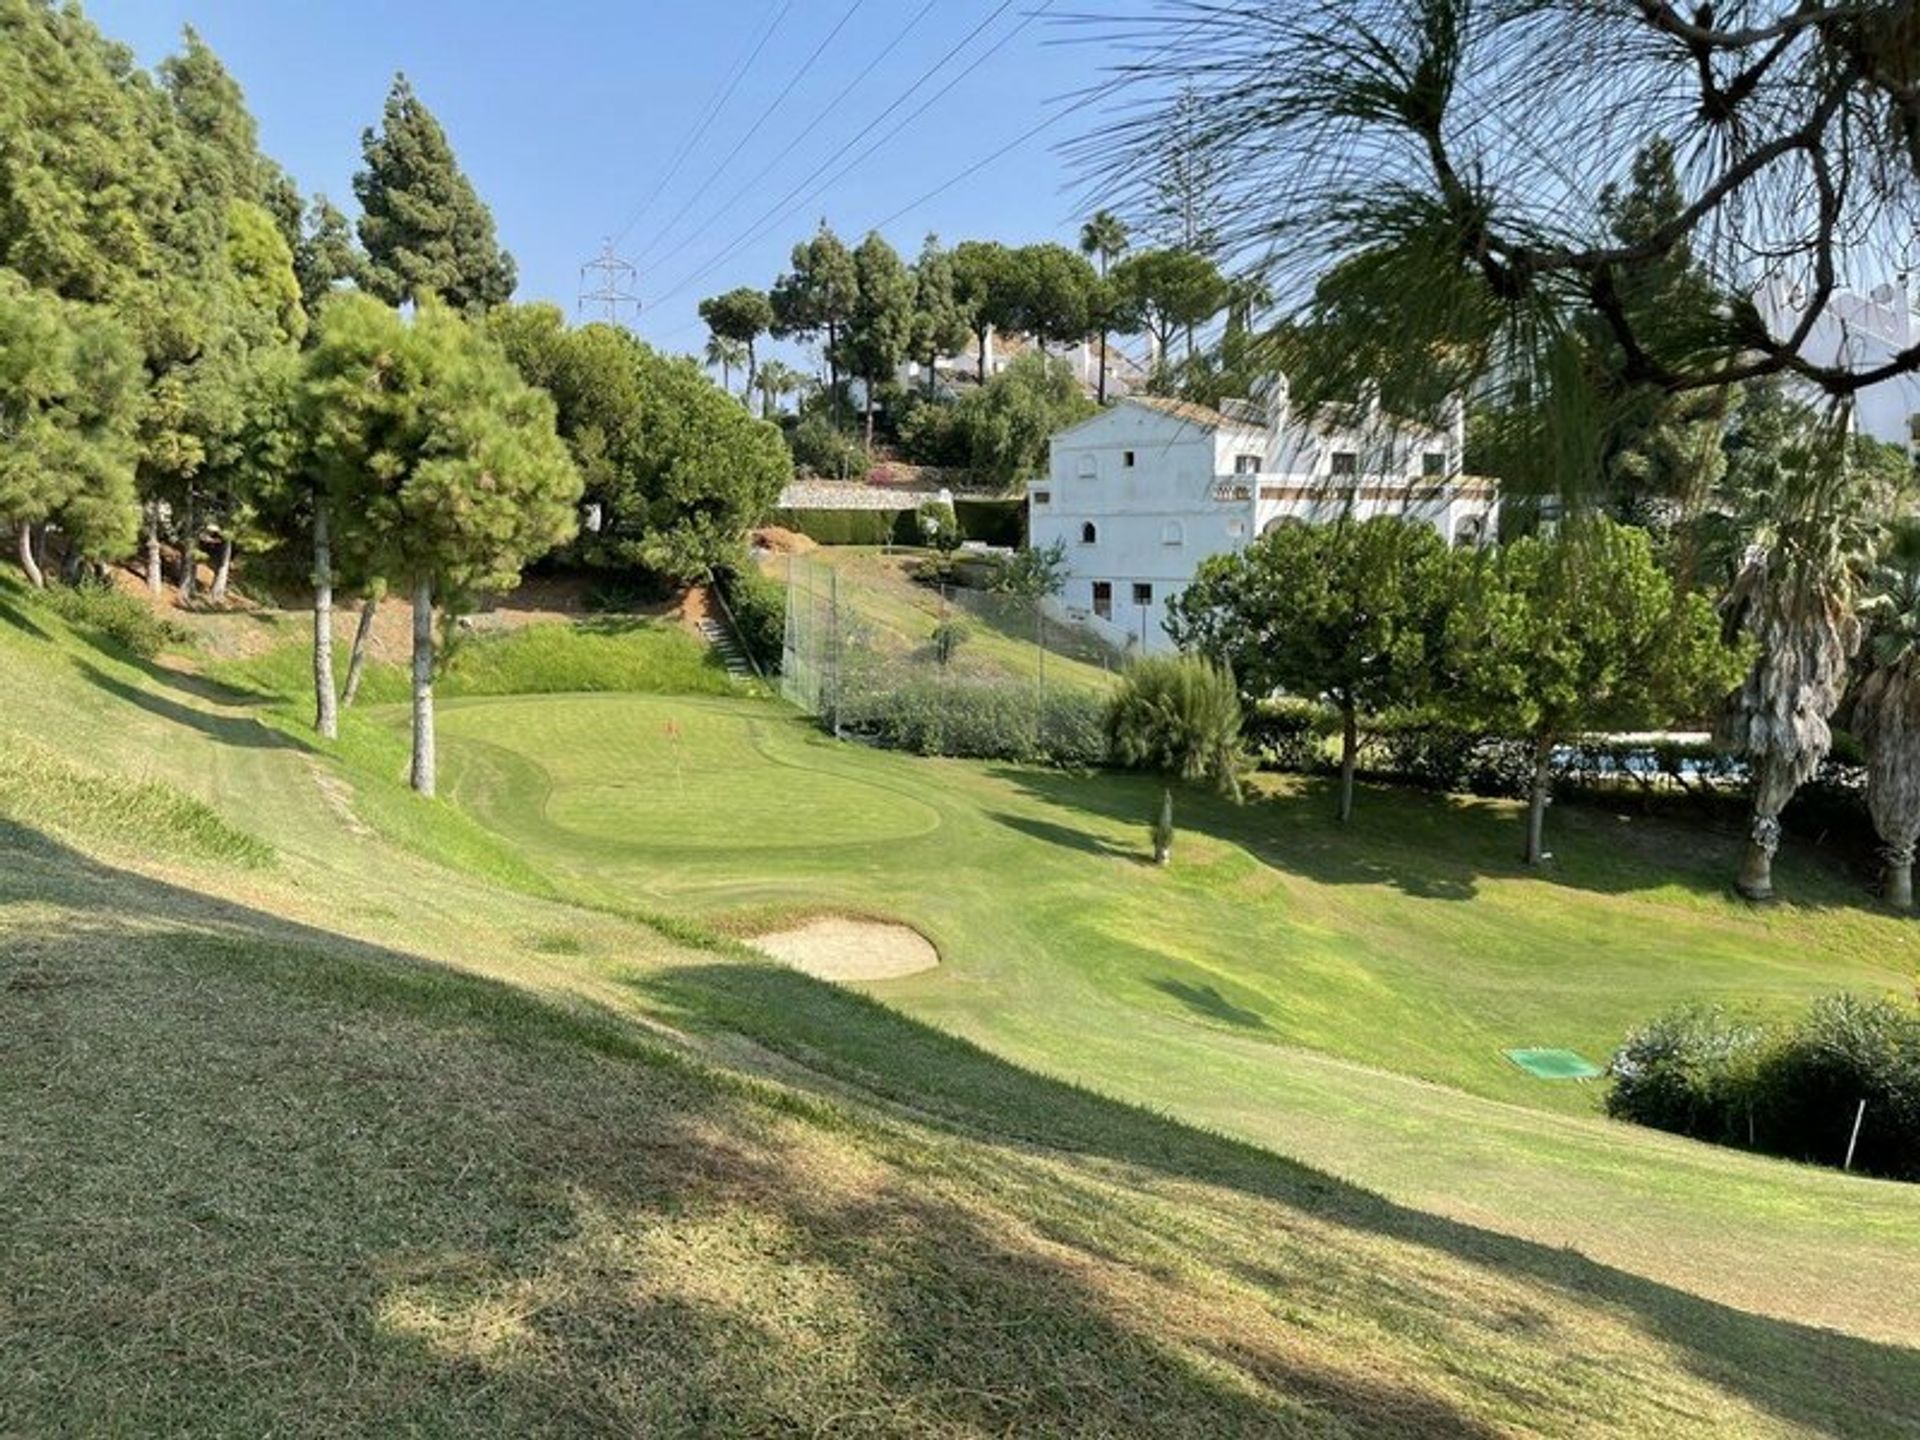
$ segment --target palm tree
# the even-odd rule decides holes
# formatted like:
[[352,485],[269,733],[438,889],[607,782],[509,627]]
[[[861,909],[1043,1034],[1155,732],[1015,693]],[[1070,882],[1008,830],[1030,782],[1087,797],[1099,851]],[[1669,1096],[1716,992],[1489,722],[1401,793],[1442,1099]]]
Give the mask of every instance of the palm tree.
[[781,399],[786,395],[801,391],[807,383],[807,377],[792,367],[776,359],[769,359],[760,365],[755,380],[762,402],[761,415],[766,419],[778,412]]
[[719,367],[722,371],[723,387],[731,394],[731,371],[737,366],[743,367],[747,361],[747,347],[740,341],[717,335],[709,337],[705,352],[705,359],[708,367]]
[[[1079,242],[1082,253],[1097,258],[1100,277],[1104,286],[1111,261],[1125,253],[1129,243],[1128,231],[1124,222],[1110,210],[1100,209],[1082,226]],[[1105,404],[1108,361],[1108,334],[1104,323],[1101,328],[1097,396],[1098,403]]]
[[1730,698],[1719,729],[1722,743],[1749,760],[1753,782],[1751,831],[1736,888],[1751,900],[1772,898],[1771,863],[1780,841],[1779,815],[1800,785],[1812,777],[1831,747],[1830,721],[1846,684],[1849,661],[1859,647],[1862,629],[1855,608],[1863,557],[1872,552],[1873,502],[1849,458],[1844,416],[1802,417],[1774,462],[1784,477],[1771,488],[1777,510],[1748,546],[1722,611],[1730,639],[1744,629],[1758,642],[1755,660],[1744,681]]
[[1854,730],[1868,754],[1867,804],[1886,858],[1885,898],[1898,910],[1914,908],[1912,871],[1916,844],[1920,839],[1920,520],[1908,518],[1894,524],[1859,610],[1872,632],[1870,652],[1873,664],[1854,701]]
[[1155,864],[1170,863],[1173,834],[1173,781],[1207,782],[1237,801],[1244,762],[1241,744],[1241,704],[1234,678],[1225,667],[1192,655],[1144,657],[1129,667],[1107,713],[1107,739],[1115,759],[1125,766],[1158,772],[1162,780],[1161,805],[1152,831]]

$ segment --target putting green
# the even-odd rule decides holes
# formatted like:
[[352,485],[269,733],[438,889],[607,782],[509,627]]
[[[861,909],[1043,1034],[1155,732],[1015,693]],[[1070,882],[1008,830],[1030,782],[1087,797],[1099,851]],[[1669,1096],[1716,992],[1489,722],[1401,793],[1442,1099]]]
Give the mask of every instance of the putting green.
[[453,702],[445,707],[440,729],[452,741],[450,775],[455,798],[496,818],[511,812],[524,830],[531,820],[543,843],[560,843],[572,850],[704,852],[861,847],[917,838],[940,827],[939,812],[902,790],[823,770],[796,756],[791,727],[766,725],[766,710],[680,697],[584,696],[562,702],[534,697]]

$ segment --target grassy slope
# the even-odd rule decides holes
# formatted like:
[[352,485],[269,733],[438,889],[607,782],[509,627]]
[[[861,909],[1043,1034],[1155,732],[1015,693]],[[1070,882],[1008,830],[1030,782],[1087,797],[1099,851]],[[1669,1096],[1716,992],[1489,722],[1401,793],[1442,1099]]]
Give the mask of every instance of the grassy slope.
[[[1595,1088],[1532,1081],[1500,1057],[1503,1046],[1566,1043],[1603,1056],[1634,1021],[1678,999],[1722,995],[1782,1003],[1841,986],[1881,989],[1903,980],[1913,953],[1909,928],[1854,904],[1842,880],[1805,867],[1792,873],[1818,901],[1757,914],[1718,898],[1715,848],[1689,858],[1672,878],[1649,855],[1671,845],[1604,814],[1558,814],[1565,865],[1555,883],[1513,874],[1509,811],[1370,791],[1357,829],[1340,834],[1325,823],[1326,796],[1291,788],[1241,811],[1191,796],[1179,860],[1167,873],[1142,863],[1148,788],[1123,778],[1071,778],[890,755],[832,743],[769,706],[673,696],[481,701],[453,707],[442,721],[454,796],[580,894],[696,914],[740,930],[774,915],[833,908],[903,919],[934,938],[947,962],[937,972],[876,987],[890,1004],[1026,1065],[1274,1147],[1403,1199],[1760,1308],[1882,1334],[1909,1333],[1920,1311],[1920,1199],[1912,1189],[1710,1150],[1594,1117]],[[776,1046],[794,1044],[797,1018],[780,988],[738,986],[712,1013]],[[805,1043],[836,1052],[869,1081],[900,1067],[823,1025]]]
[[[378,736],[323,755],[277,737],[235,696],[93,653],[0,593],[0,750],[55,749],[96,783],[148,786],[120,808],[73,804],[58,776],[0,801],[0,1328],[0,1433],[471,1432],[1393,1434],[1583,1433],[1900,1434],[1920,1423],[1912,1352],[1748,1314],[1568,1253],[1381,1200],[1331,1177],[1039,1078],[843,993],[601,911],[548,901],[430,858],[468,843],[459,813],[397,796]],[[271,862],[236,869],[217,838],[158,857],[140,839],[173,805],[166,784],[197,795],[274,852]],[[789,1014],[793,1063],[715,1025],[730,1007],[751,1032],[769,1004]],[[387,804],[414,810],[407,846],[391,844],[363,818]]]
[[[839,599],[856,623],[867,627],[861,642],[893,655],[925,654],[933,630],[945,616],[956,615],[964,621],[967,637],[954,664],[961,670],[1036,680],[1038,665],[1031,623],[1015,603],[959,590],[951,606],[943,607],[939,591],[909,579],[909,571],[925,557],[860,547],[828,547],[809,553],[808,560],[831,567],[839,575]],[[1112,656],[1100,642],[1057,625],[1049,628],[1048,684],[1083,690],[1102,690],[1112,685]],[[768,562],[769,574],[784,579],[783,560],[777,557]]]

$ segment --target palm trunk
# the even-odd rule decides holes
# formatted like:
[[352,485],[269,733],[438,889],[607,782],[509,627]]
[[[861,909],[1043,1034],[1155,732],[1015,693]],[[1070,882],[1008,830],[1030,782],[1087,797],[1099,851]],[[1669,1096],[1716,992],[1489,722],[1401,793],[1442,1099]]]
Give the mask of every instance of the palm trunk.
[[1342,824],[1349,822],[1353,811],[1355,776],[1357,764],[1357,717],[1352,705],[1342,707],[1342,741],[1340,795],[1338,817]]
[[1108,336],[1106,331],[1101,330],[1100,341],[1097,389],[1097,402],[1102,405],[1106,404],[1107,392],[1108,352]]
[[1892,908],[1905,912],[1914,909],[1913,876],[1914,845],[1910,844],[1889,846],[1886,854],[1887,864],[1884,893],[1886,901]]
[[159,503],[157,499],[147,501],[147,525],[145,541],[145,557],[146,581],[151,594],[157,598],[163,592],[163,582],[160,537]]
[[195,597],[197,581],[198,537],[197,531],[196,496],[193,485],[189,484],[187,488],[181,544],[180,571],[178,593],[181,602],[191,602]]
[[34,552],[33,529],[30,522],[23,520],[17,524],[18,559],[32,586],[37,589],[45,589],[45,578]]
[[231,536],[223,534],[220,541],[215,573],[209,592],[209,598],[216,604],[224,603],[228,589],[235,547]]
[[1528,866],[1539,867],[1546,859],[1544,848],[1544,819],[1550,802],[1552,745],[1549,738],[1543,735],[1535,737],[1526,847],[1524,861]]
[[750,397],[755,389],[758,375],[756,348],[754,340],[749,339],[747,343],[747,366],[744,396]]
[[329,517],[325,508],[316,508],[313,524],[313,670],[315,693],[315,728],[324,739],[335,739],[338,734],[338,715],[333,675],[332,626],[333,592]]
[[379,604],[378,594],[369,594],[364,598],[351,650],[348,671],[342,699],[342,708],[349,708],[354,704],[363,676],[368,643]]
[[826,326],[828,340],[826,357],[829,369],[829,392],[830,406],[836,413],[836,429],[837,427],[837,413],[840,401],[838,354],[838,328],[836,323],[830,320]]
[[1173,796],[1171,786],[1167,785],[1163,789],[1160,808],[1153,835],[1154,853],[1154,863],[1162,867],[1170,864],[1174,830]]
[[412,712],[412,751],[411,784],[416,793],[431,798],[435,793],[435,746],[432,677],[434,650],[433,627],[433,585],[430,577],[417,580],[413,589]]

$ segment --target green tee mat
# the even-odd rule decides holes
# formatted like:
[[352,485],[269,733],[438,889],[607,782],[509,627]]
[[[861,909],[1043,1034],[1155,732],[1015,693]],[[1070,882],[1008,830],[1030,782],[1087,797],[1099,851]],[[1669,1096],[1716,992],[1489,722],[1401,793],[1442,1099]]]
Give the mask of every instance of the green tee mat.
[[1556,1080],[1563,1079],[1590,1079],[1600,1076],[1604,1071],[1575,1052],[1562,1049],[1516,1049],[1503,1052],[1513,1063],[1537,1078]]

